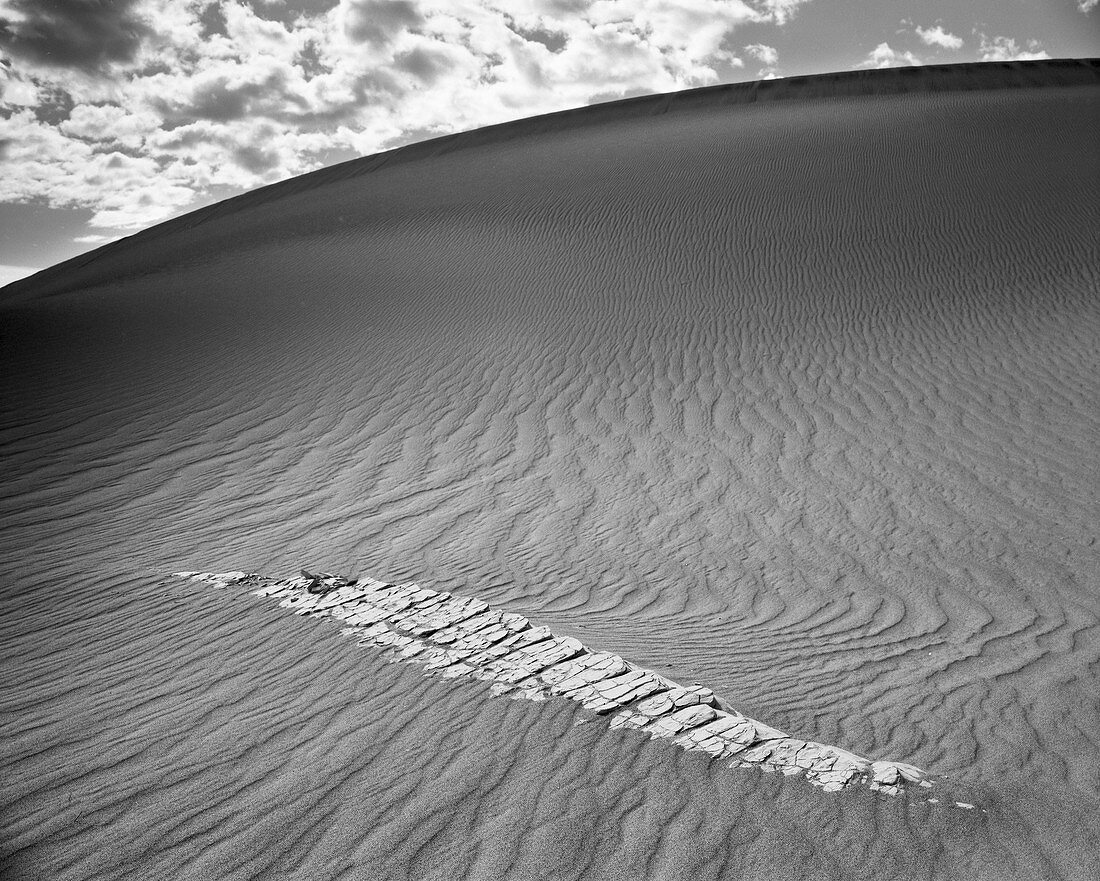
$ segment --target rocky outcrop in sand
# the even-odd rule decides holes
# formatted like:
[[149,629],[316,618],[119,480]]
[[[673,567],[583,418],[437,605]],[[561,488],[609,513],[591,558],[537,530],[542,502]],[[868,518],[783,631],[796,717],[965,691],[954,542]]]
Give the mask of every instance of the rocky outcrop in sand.
[[833,746],[798,739],[723,705],[709,688],[699,685],[684,686],[609,653],[593,651],[574,638],[559,636],[520,615],[491,608],[485,601],[406,584],[389,584],[368,578],[352,579],[303,571],[302,576],[283,580],[243,572],[213,573],[181,572],[175,576],[223,588],[233,585],[253,588],[255,595],[280,600],[280,606],[303,616],[328,616],[344,621],[343,633],[387,652],[392,659],[420,664],[428,674],[450,679],[471,678],[493,682],[493,693],[538,701],[554,695],[571,699],[599,716],[610,716],[609,728],[636,729],[686,749],[703,751],[735,768],[754,768],[802,777],[829,792],[859,784],[884,793],[897,794],[911,786],[933,787],[928,775],[914,766],[894,761],[874,761]]

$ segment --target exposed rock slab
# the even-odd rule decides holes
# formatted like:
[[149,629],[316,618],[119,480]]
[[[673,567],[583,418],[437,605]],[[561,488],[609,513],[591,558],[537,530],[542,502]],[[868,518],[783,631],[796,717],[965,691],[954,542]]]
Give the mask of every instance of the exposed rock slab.
[[829,792],[860,784],[887,794],[899,794],[912,787],[932,788],[928,773],[907,763],[875,761],[829,745],[801,740],[724,706],[709,688],[696,684],[684,686],[607,652],[592,651],[574,638],[560,636],[518,614],[492,609],[485,601],[438,592],[412,584],[389,584],[369,578],[351,579],[303,570],[300,577],[281,580],[243,572],[215,573],[181,572],[175,576],[221,588],[233,585],[251,588],[256,596],[279,600],[279,606],[304,616],[328,616],[344,621],[343,633],[387,653],[391,660],[421,664],[427,674],[453,679],[470,678],[493,682],[493,693],[538,701],[558,694],[599,715],[610,715],[609,728],[635,729],[685,749],[703,751],[734,768],[755,768],[803,778]]

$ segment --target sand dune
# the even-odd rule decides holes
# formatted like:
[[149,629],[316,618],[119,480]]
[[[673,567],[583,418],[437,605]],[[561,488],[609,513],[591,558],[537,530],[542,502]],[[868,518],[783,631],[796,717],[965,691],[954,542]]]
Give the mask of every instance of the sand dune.
[[[1095,878],[1100,850],[1100,474],[1099,65],[1067,62],[876,71],[642,99],[493,128],[315,172],[148,230],[0,290],[0,443],[5,471],[0,546],[10,574],[0,586],[0,866],[12,877],[778,878],[875,877]],[[678,682],[704,682],[746,714],[801,738],[917,765],[979,807],[949,814],[924,801],[851,788],[827,793],[779,775],[735,774],[705,755],[578,720],[574,703],[498,700],[488,684],[444,682],[369,654],[314,623],[220,592],[182,590],[174,570],[291,572],[304,565],[476,596]]]

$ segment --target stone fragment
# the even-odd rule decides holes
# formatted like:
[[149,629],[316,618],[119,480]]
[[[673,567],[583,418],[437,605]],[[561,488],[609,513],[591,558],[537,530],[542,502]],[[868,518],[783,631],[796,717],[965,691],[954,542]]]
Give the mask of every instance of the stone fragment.
[[501,613],[491,609],[475,615],[459,623],[457,627],[463,630],[471,633],[476,632],[488,627],[499,624],[501,619]]
[[527,629],[530,625],[528,619],[523,616],[518,614],[506,612],[502,614],[502,622],[510,631],[519,632]]
[[[692,730],[687,731],[676,738],[674,742],[686,749],[697,749],[717,757],[728,756],[747,745],[756,735],[750,721],[738,715],[715,709],[715,718],[709,722]],[[745,739],[743,743],[738,740],[739,736]]]
[[372,640],[378,635],[382,633],[389,632],[389,628],[383,622],[376,622],[358,629],[363,639]]
[[[700,685],[682,686],[606,652],[591,652],[574,638],[557,636],[545,627],[532,626],[525,616],[494,609],[481,600],[426,589],[414,583],[392,584],[369,578],[354,579],[303,570],[302,576],[279,580],[242,572],[215,573],[181,572],[176,576],[219,589],[237,584],[300,615],[333,617],[344,624],[340,633],[357,637],[357,644],[380,647],[387,662],[419,662],[427,674],[449,679],[474,678],[490,681],[492,694],[537,701],[546,700],[550,692],[563,695],[599,715],[612,714],[609,729],[642,729],[655,738],[671,738],[676,745],[730,760],[730,767],[755,767],[788,775],[804,775],[809,783],[830,792],[861,782],[877,792],[899,794],[908,783],[931,788],[927,773],[906,763],[870,760],[832,746],[799,739],[736,712],[722,710],[712,691]],[[958,808],[973,809],[973,805],[956,802]]]
[[616,676],[628,671],[629,667],[620,657],[606,653],[589,653],[577,658],[555,665],[542,673],[540,678],[556,693],[560,694]]
[[702,686],[695,685],[686,688],[682,687],[676,687],[643,700],[636,708],[638,712],[654,718],[678,709],[698,704],[714,706],[716,702],[712,691]]
[[253,592],[253,595],[264,598],[275,597],[285,596],[292,589],[279,583],[264,584],[264,586]]
[[402,648],[399,653],[402,659],[410,659],[418,656],[429,650],[426,644],[417,640],[413,640]]
[[529,628],[516,632],[502,642],[500,646],[512,649],[517,649],[527,647],[552,637],[553,635],[549,629],[543,626]]
[[518,682],[541,671],[554,664],[577,655],[584,651],[583,645],[572,637],[545,640],[515,651],[487,665],[484,672],[490,678],[505,682]]
[[426,670],[431,671],[440,670],[454,664],[468,659],[470,654],[434,647],[428,649],[424,654],[422,659]]
[[613,716],[609,722],[609,727],[613,729],[625,728],[634,729],[641,729],[651,722],[651,718],[645,715],[628,710],[625,710]]
[[359,626],[367,626],[388,620],[388,615],[384,610],[361,603],[349,609],[344,619],[347,623]]
[[871,768],[872,778],[875,783],[880,785],[896,785],[899,781],[900,775],[898,767],[894,763],[881,761],[872,763]]
[[342,586],[320,597],[311,610],[311,614],[322,614],[340,608],[357,601],[365,595],[366,591],[352,586]]
[[927,775],[922,770],[911,765],[899,762],[892,762],[893,766],[897,769],[899,775],[907,782],[920,784],[926,781]]
[[536,686],[529,686],[512,693],[511,697],[514,699],[524,699],[537,702],[542,702],[548,699],[548,695],[546,691],[540,687]]
[[765,761],[774,769],[779,770],[798,767],[795,760],[798,754],[807,744],[803,741],[792,738],[784,738],[774,742],[772,752]]
[[673,737],[686,729],[694,728],[712,720],[716,714],[714,709],[703,705],[697,705],[682,709],[656,719],[647,726],[645,730],[655,738]]
[[767,760],[772,754],[774,748],[771,741],[766,741],[756,745],[737,754],[731,767],[736,767],[746,764],[758,764]]
[[474,668],[464,663],[457,663],[448,667],[442,671],[441,676],[446,679],[453,679],[469,675],[474,672]]
[[630,669],[625,674],[592,682],[585,681],[583,677],[576,677],[558,684],[555,690],[598,714],[603,714],[661,690],[667,689],[669,685],[668,681],[649,671],[637,669]]
[[668,688],[671,683],[662,677],[648,671],[636,670],[611,680],[604,680],[596,684],[596,688],[603,697],[616,702],[624,706],[632,702],[650,695],[658,691]]

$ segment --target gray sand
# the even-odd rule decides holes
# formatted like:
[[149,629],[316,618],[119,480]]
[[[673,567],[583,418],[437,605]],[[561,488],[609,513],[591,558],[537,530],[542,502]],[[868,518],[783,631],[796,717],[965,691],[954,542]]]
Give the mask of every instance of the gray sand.
[[[153,229],[0,291],[0,556],[9,564],[0,597],[0,865],[8,877],[611,878],[1091,878],[1100,875],[1100,546],[1100,404],[1100,175],[1097,65],[1034,64],[855,74],[788,84],[781,100],[728,101],[728,93],[563,116],[399,158],[334,168]],[[475,595],[682,682],[705,682],[749,714],[802,738],[910,762],[969,791],[977,810],[951,813],[866,791],[829,793],[772,775],[727,773],[701,755],[580,724],[569,704],[513,701],[385,663],[328,628],[167,578],[173,570],[296,572],[301,564]]]

